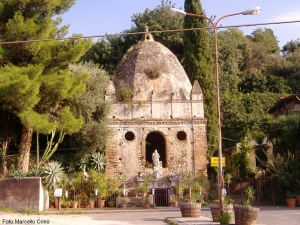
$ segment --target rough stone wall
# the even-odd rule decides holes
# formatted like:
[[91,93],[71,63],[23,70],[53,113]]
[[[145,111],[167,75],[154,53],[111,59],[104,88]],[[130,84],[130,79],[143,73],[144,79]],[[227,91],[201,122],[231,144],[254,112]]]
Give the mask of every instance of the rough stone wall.
[[204,124],[200,123],[198,122],[200,121],[193,121],[193,126],[194,136],[193,140],[194,150],[194,162],[195,176],[197,176],[201,173],[206,173],[207,165],[207,147],[206,130]]
[[[163,175],[166,176],[170,173],[182,174],[190,170],[196,172],[198,171],[206,171],[206,150],[205,119],[196,119],[193,124],[190,120],[182,120],[179,119],[175,120],[113,120],[109,126],[113,131],[112,137],[107,146],[106,153],[107,160],[106,171],[109,177],[117,177],[126,176],[126,179],[133,181],[139,172],[146,172],[146,138],[149,133],[154,132],[160,133],[165,138],[166,165],[163,169]],[[187,135],[186,140],[178,140],[177,135],[176,137],[178,131],[184,131]],[[130,141],[125,139],[125,133],[130,132],[134,133],[134,140]]]
[[197,100],[191,101],[153,101],[149,102],[139,101],[134,101],[130,103],[122,103],[118,102],[111,105],[111,110],[108,116],[109,119],[140,119],[144,120],[155,119],[163,119],[167,120],[174,119],[189,119],[192,117],[200,118],[204,118],[203,101]]
[[110,136],[110,137],[107,142],[106,155],[106,173],[108,177],[114,178],[118,178],[119,174],[119,170],[118,165],[119,165],[118,148],[118,138],[117,134],[118,134],[115,129],[112,129],[112,133]]
[[0,207],[11,208],[15,210],[21,210],[30,209],[34,210],[43,211],[44,203],[43,191],[40,177],[30,177],[26,178],[23,178],[19,180],[13,179],[15,178],[0,179]]

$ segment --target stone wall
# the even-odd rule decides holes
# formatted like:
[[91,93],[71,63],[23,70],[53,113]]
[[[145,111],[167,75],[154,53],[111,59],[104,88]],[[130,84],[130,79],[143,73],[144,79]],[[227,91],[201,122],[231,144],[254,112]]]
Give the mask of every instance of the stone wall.
[[195,175],[196,177],[200,175],[202,173],[206,173],[207,163],[207,147],[206,130],[204,125],[203,127],[203,124],[196,122],[198,121],[193,121],[193,135],[194,157],[194,161],[193,159],[194,165],[194,169]]
[[0,207],[4,207],[13,209],[18,211],[28,209],[34,210],[43,211],[44,207],[44,202],[43,191],[41,183],[41,177],[29,177],[27,178],[23,178],[18,180],[13,178],[0,179]]
[[129,104],[125,102],[117,102],[111,105],[110,113],[107,118],[114,119],[123,119],[121,120],[130,119],[158,119],[169,120],[170,118],[177,119],[190,119],[191,117],[204,118],[203,101],[201,100],[193,100],[189,101],[153,101],[149,102],[139,101],[133,101]]
[[[188,171],[194,171],[197,175],[201,172],[206,172],[207,153],[206,132],[205,128],[206,124],[206,119],[180,120],[181,119],[164,120],[119,120],[115,119],[109,126],[112,131],[110,140],[107,144],[106,153],[106,171],[109,177],[117,177],[121,175],[125,175],[127,179],[132,180],[141,172],[145,172],[146,166],[146,138],[149,133],[160,133],[164,139],[166,160],[163,170],[163,176],[168,176],[169,173],[182,174]],[[186,133],[186,140],[178,140],[177,135],[178,131]],[[127,132],[131,132],[134,136],[131,141],[126,140],[125,136]]]

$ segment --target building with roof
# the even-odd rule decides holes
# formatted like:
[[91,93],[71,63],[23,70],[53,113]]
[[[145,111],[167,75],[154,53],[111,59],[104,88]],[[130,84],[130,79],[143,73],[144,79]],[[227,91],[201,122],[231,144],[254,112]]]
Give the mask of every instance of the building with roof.
[[111,103],[111,110],[109,116],[109,127],[112,131],[106,147],[106,172],[109,177],[126,177],[127,181],[132,181],[141,174],[154,173],[153,154],[157,149],[159,162],[157,178],[164,178],[171,174],[180,175],[188,171],[192,171],[197,175],[202,172],[206,172],[207,160],[206,120],[204,116],[203,95],[200,85],[196,80],[192,86],[182,66],[176,57],[168,48],[153,40],[150,33],[147,29],[140,42],[130,48],[124,56],[117,68],[113,80],[107,88],[105,99]]
[[272,108],[268,111],[268,113],[274,115],[272,116],[277,116],[282,115],[287,116],[290,112],[295,111],[300,111],[300,94],[293,94],[287,97],[281,97],[278,102],[276,102]]

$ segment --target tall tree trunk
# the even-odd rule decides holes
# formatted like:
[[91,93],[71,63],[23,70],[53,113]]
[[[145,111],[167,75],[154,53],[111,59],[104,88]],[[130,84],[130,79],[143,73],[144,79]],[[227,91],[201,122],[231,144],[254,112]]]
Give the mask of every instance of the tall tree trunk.
[[6,159],[6,155],[8,144],[10,140],[11,139],[7,138],[3,140],[1,144],[2,147],[1,156],[0,155],[2,162],[2,164],[0,168],[0,172],[5,176],[7,174]]
[[19,150],[18,159],[17,169],[27,173],[29,169],[30,150],[31,146],[33,131],[33,129],[23,126],[22,131],[21,141]]

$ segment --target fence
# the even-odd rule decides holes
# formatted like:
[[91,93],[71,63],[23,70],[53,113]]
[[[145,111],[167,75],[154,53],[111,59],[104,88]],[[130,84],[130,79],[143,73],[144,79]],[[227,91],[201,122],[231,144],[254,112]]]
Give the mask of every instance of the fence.
[[[234,200],[234,204],[243,204],[244,198],[244,189],[250,185],[254,188],[256,200],[255,199],[254,205],[275,205],[273,178],[260,178],[256,179],[252,178],[246,181],[241,180],[238,182],[233,182],[227,186],[225,185],[227,193],[227,196]],[[175,195],[175,188],[167,185],[169,184],[165,183],[158,187],[152,188],[148,194],[153,198],[153,207],[171,207],[170,198],[171,195]],[[205,198],[207,200],[211,200],[216,199],[218,191],[217,190],[217,181],[213,179],[214,180],[209,180],[210,187]],[[116,201],[117,195],[113,195],[106,199],[105,207],[119,207]],[[142,198],[142,196],[135,197],[133,192],[131,192],[133,189],[126,195],[130,198]],[[180,185],[180,181],[176,181],[176,185]],[[134,203],[131,207],[135,207]],[[135,200],[130,202],[136,202]]]
[[[246,181],[240,180],[241,181],[231,183],[226,189],[227,189],[227,195],[231,198],[235,200],[233,201],[237,204],[243,204],[244,198],[244,189],[249,185],[253,187],[255,191],[255,200],[254,204],[257,205],[275,205],[274,190],[273,179],[264,177],[265,178],[250,178],[250,179]],[[210,181],[213,182],[215,181]]]

